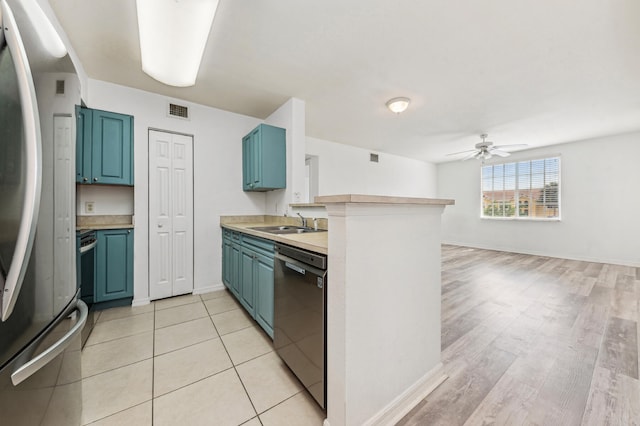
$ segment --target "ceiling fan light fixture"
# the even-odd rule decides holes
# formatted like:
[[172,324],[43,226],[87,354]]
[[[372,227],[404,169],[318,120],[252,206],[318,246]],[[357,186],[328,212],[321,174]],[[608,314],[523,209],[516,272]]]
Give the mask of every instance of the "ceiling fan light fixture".
[[410,99],[405,97],[396,97],[386,102],[386,106],[394,113],[399,114],[405,111],[408,107],[410,103]]
[[142,68],[144,72],[153,78],[167,85],[179,87],[186,87],[194,85],[219,1],[215,0],[136,0],[140,41]]

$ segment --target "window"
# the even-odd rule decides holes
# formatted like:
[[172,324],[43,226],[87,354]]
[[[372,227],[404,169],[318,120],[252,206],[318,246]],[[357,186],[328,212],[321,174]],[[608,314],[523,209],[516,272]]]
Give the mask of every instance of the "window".
[[482,167],[481,174],[482,200],[482,217],[523,218],[534,219],[560,219],[560,157],[550,158],[492,165]]

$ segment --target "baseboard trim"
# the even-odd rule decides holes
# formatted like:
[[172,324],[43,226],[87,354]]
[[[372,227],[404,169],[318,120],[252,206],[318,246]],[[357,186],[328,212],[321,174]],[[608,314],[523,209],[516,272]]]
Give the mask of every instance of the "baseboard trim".
[[552,254],[534,250],[525,250],[509,247],[494,246],[474,243],[462,242],[451,240],[443,240],[441,244],[488,250],[521,254],[552,258],[581,261],[595,263],[601,263],[625,266],[640,267],[640,262],[628,259],[604,258],[598,258],[586,256],[565,255],[557,253],[552,253]]
[[202,294],[209,293],[215,291],[223,290],[226,288],[223,283],[219,283],[210,286],[204,287],[195,288],[193,291],[193,294]]
[[132,302],[131,306],[134,307],[147,305],[151,302],[150,298],[143,298],[141,299],[134,299]]
[[[439,362],[435,367],[426,374],[413,385],[397,397],[394,400],[375,415],[364,423],[364,425],[377,426],[395,425],[399,421],[413,408],[448,378],[444,371],[443,364]],[[328,422],[324,424],[328,426]]]

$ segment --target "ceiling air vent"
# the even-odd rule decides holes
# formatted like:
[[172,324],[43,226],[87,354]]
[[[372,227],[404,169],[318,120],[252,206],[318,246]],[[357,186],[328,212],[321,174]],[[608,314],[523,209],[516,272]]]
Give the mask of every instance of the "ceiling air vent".
[[379,156],[378,154],[370,153],[370,162],[373,162],[378,163],[379,161]]
[[174,117],[184,119],[189,119],[189,114],[188,107],[185,106],[172,103],[168,103],[168,114],[170,117]]
[[65,93],[65,80],[56,80],[56,89],[55,94],[58,95],[64,95]]

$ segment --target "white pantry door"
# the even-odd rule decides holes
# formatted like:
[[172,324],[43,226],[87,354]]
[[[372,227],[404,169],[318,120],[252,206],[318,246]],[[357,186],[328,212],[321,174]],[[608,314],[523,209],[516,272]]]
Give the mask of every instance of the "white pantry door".
[[150,299],[152,300],[189,293],[193,290],[193,137],[185,135],[149,130],[149,257]]

